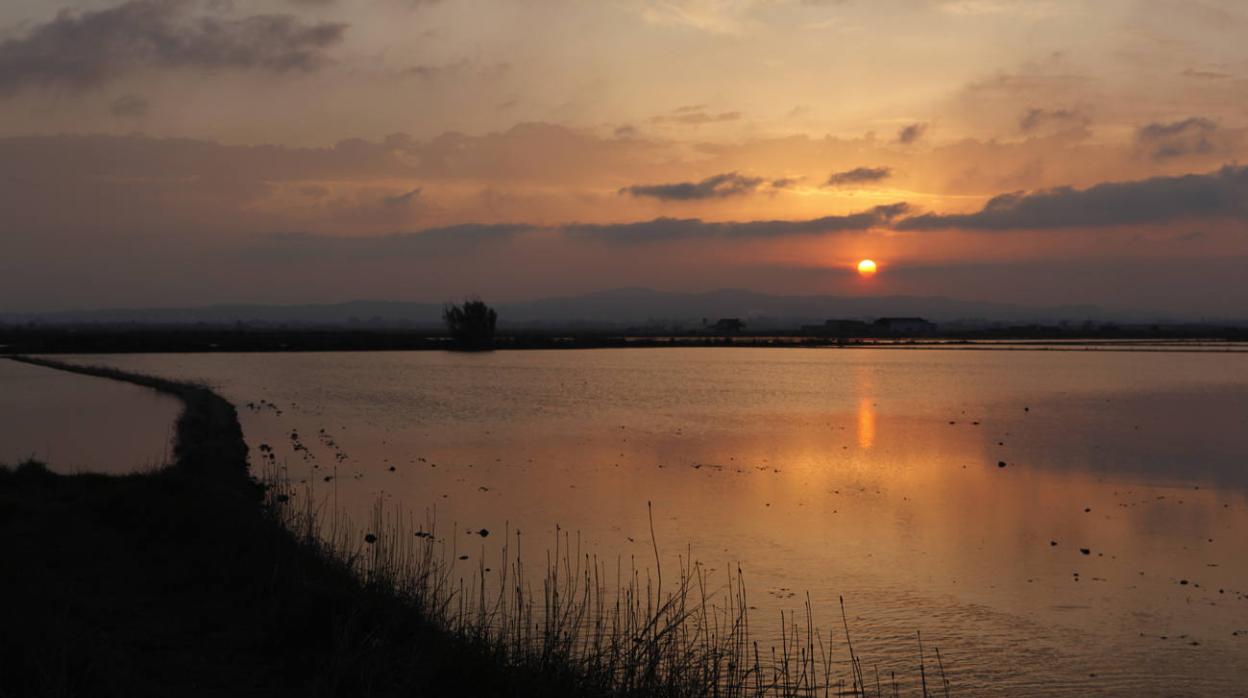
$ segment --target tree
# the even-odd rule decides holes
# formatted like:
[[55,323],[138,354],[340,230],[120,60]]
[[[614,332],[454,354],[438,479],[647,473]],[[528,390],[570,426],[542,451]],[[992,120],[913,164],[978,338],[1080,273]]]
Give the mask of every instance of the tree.
[[478,298],[466,300],[462,305],[447,303],[444,307],[443,318],[450,333],[460,348],[470,350],[484,350],[492,347],[498,313]]

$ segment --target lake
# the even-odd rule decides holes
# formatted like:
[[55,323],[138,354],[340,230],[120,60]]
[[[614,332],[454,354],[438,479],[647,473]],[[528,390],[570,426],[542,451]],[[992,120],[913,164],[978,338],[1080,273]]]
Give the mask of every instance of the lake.
[[136,386],[0,359],[0,463],[14,465],[31,457],[44,463],[54,472],[67,473],[85,471],[119,474],[158,468],[169,460],[174,423],[182,407],[177,400]]
[[748,588],[755,635],[766,639],[784,611],[801,611],[808,595],[819,626],[840,632],[838,597],[844,597],[856,648],[866,667],[911,678],[917,673],[916,630],[928,647],[938,646],[955,687],[963,694],[1227,695],[1243,692],[1248,675],[1248,354],[1223,353],[1009,350],[696,348],[454,354],[438,352],[82,356],[78,360],[211,384],[236,404],[258,468],[258,446],[268,444],[288,476],[366,531],[377,502],[435,519],[459,535],[465,576],[499,556],[505,530],[522,529],[531,553],[553,546],[556,525],[579,534],[581,548],[608,560],[653,561],[648,502],[665,565],[690,556],[723,576],[740,566]]

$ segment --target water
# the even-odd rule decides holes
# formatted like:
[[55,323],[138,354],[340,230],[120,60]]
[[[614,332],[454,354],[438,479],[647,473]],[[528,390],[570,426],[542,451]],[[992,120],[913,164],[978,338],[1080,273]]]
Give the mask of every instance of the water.
[[[844,596],[864,666],[911,680],[917,675],[916,629],[941,652],[954,684],[964,694],[1230,695],[1248,686],[1248,359],[1245,354],[914,350],[882,349],[655,349],[454,354],[436,352],[121,356],[104,359],[123,368],[179,378],[205,379],[238,405],[249,444],[270,444],[289,473],[364,527],[377,500],[420,513],[434,510],[441,527],[459,530],[465,577],[498,556],[503,535],[480,538],[466,531],[523,529],[530,550],[551,545],[555,524],[581,533],[582,548],[609,560],[652,559],[646,502],[653,502],[658,543],[669,559],[690,554],[722,575],[740,565],[746,577],[756,634],[767,639],[782,610],[801,610],[808,592],[821,628],[839,627],[838,596]],[[292,430],[308,451],[295,450]]]
[[52,470],[60,473],[93,472],[120,474],[159,467],[168,460],[174,422],[181,408],[178,401],[144,388],[0,359],[0,463],[12,465],[32,457],[43,462]]

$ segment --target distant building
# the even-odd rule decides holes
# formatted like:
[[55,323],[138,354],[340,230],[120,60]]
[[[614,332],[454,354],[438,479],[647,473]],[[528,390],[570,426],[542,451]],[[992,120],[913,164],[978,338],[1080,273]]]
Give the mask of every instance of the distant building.
[[929,334],[935,331],[937,325],[919,317],[884,317],[876,319],[872,329],[894,335],[918,335]]
[[721,318],[709,328],[716,332],[727,334],[733,334],[741,332],[746,327],[745,322],[738,318]]

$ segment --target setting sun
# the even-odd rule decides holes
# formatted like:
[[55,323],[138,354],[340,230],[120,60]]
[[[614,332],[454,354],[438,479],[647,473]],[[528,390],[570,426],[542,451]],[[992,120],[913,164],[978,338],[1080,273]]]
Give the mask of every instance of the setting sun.
[[872,259],[864,259],[857,263],[857,270],[860,275],[866,277],[873,276],[877,271],[877,265]]

